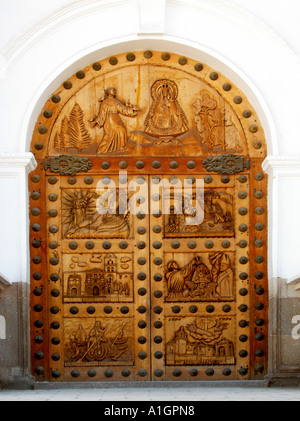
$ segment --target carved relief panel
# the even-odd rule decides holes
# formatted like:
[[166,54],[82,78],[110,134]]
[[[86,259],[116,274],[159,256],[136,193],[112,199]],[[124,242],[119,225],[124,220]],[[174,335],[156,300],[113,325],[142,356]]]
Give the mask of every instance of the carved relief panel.
[[166,322],[170,327],[173,335],[166,335],[166,366],[191,366],[200,365],[204,366],[227,365],[235,365],[234,344],[235,339],[233,333],[232,318],[226,317],[218,317],[187,317],[183,318],[173,317],[167,317]]
[[46,103],[35,129],[32,145],[39,166],[30,176],[32,311],[32,368],[39,381],[108,381],[257,379],[265,375],[267,364],[267,321],[266,178],[261,171],[261,164],[266,152],[263,131],[257,115],[244,95],[222,75],[195,61],[156,52],[139,52],[110,58],[78,72],[62,85]]
[[[92,79],[64,106],[50,138],[48,154],[53,155],[64,153],[103,156],[107,155],[124,156],[147,156],[149,153],[160,156],[185,156],[199,156],[224,153],[244,155],[248,155],[248,148],[241,124],[230,105],[221,96],[218,92],[197,78],[179,69],[165,68],[154,66],[134,66],[123,68],[121,72],[112,72],[101,78]],[[167,73],[170,78],[164,78]]]

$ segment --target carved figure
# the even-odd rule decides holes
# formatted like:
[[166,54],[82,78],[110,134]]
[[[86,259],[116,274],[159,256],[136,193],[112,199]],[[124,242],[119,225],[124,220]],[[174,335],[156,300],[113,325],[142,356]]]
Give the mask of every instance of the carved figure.
[[188,291],[192,290],[196,287],[193,282],[191,284],[190,279],[194,272],[197,265],[201,263],[201,259],[199,257],[195,257],[192,261],[180,269],[176,261],[170,261],[167,266],[168,271],[166,275],[167,282],[169,294],[168,293],[168,298],[176,298],[181,297],[188,294]]
[[178,95],[178,88],[174,81],[163,79],[155,82],[151,89],[151,94],[153,99],[153,103],[145,121],[145,125],[146,127],[145,132],[152,135],[161,139],[156,143],[167,142],[184,133],[188,130],[188,121],[182,109],[181,108],[177,99]]
[[[224,230],[225,229],[231,228],[232,216],[231,212],[223,204],[228,204],[232,206],[233,202],[233,197],[229,194],[218,192],[211,190],[204,193],[204,220],[203,222],[207,221],[211,221],[211,224],[216,224],[221,223]],[[227,225],[223,223],[228,223]]]
[[193,283],[193,286],[189,292],[190,297],[195,297],[199,296],[203,299],[207,298],[208,300],[216,295],[216,283],[211,279],[211,275],[210,271],[206,265],[200,262],[196,268],[193,275],[191,282],[191,286]]
[[129,103],[126,105],[116,98],[116,90],[114,87],[110,87],[105,90],[105,96],[98,101],[101,103],[99,112],[97,116],[89,121],[92,127],[98,126],[99,128],[103,128],[104,133],[101,141],[98,147],[97,154],[110,153],[119,151],[125,148],[127,141],[127,130],[119,114],[129,117],[136,117],[140,109],[137,107]]
[[77,227],[80,223],[88,218],[93,214],[94,210],[94,198],[96,197],[95,192],[91,192],[88,190],[74,190],[72,191],[64,190],[62,203],[63,205],[63,214],[64,218],[63,223],[67,225],[71,228]]
[[195,122],[200,135],[202,139],[203,143],[207,145],[209,152],[211,152],[215,146],[221,145],[223,150],[224,148],[224,114],[221,109],[218,108],[218,104],[216,100],[210,96],[208,92],[204,91],[201,91],[202,96],[200,100],[199,97],[193,104],[195,112]]
[[241,144],[241,135],[233,120],[233,116],[232,114],[226,106],[225,111],[224,121],[225,125],[225,148],[223,148],[222,152],[229,151],[227,150],[232,150],[236,153],[243,153],[244,150]]
[[229,297],[233,295],[233,273],[229,256],[227,254],[220,252],[216,252],[209,255],[209,259],[212,265],[212,269],[211,271],[213,280],[217,284],[216,291],[220,296],[229,296]]
[[73,353],[73,358],[76,359],[79,355],[83,348],[83,351],[86,343],[86,334],[82,324],[80,324],[78,329],[75,333],[70,336],[70,347]]
[[[108,201],[108,205],[105,209],[107,213],[99,213],[96,209],[95,199],[99,196],[93,191],[73,191],[69,192],[65,190],[63,196],[64,224],[68,225],[65,234],[65,238],[102,238],[106,237],[115,238],[128,238],[130,231],[129,225],[127,221],[129,216],[128,211],[126,215],[119,214],[119,207],[116,206],[116,199],[110,191],[101,195],[99,201],[102,202]],[[120,197],[119,201],[123,199]]]
[[90,330],[88,339],[87,344],[87,350],[84,356],[88,361],[101,361],[107,357],[109,352],[108,344],[108,340],[105,336],[105,332],[108,326],[102,327],[101,321],[96,321],[94,327]]
[[208,190],[199,199],[199,204],[204,211],[204,219],[200,225],[189,226],[187,225],[185,229],[187,232],[202,231],[216,232],[221,231],[232,231],[233,227],[232,211],[233,203],[233,196],[230,194],[213,190]]
[[230,259],[226,253],[220,252],[213,252],[208,255],[208,260],[211,265],[211,269],[204,263],[201,257],[197,256],[192,259],[188,264],[181,268],[179,266],[175,260],[169,261],[167,265],[167,272],[165,276],[167,281],[167,286],[168,290],[167,301],[171,301],[175,299],[179,301],[196,301],[194,300],[206,301],[210,300],[217,301],[226,298],[232,298],[233,294],[233,272]]
[[127,323],[123,322],[120,325],[115,327],[114,332],[114,337],[111,338],[112,332],[108,333],[110,325],[103,326],[101,321],[96,320],[94,325],[87,335],[81,324],[76,332],[70,336],[70,349],[72,353],[71,360],[78,363],[87,361],[100,362],[106,360],[117,361],[122,354],[127,351],[128,346],[127,345],[128,338],[124,336],[124,329]]
[[74,212],[74,226],[76,226],[81,222],[86,219],[86,209],[88,202],[88,200],[86,196],[85,198],[81,192],[79,192],[77,193],[77,197],[75,200],[73,212]]
[[114,215],[108,213],[104,215],[97,212],[95,212],[91,217],[81,222],[77,225],[69,230],[65,234],[66,238],[97,238],[106,236],[113,237],[128,238],[129,234],[129,227],[127,223],[124,218],[119,215]]

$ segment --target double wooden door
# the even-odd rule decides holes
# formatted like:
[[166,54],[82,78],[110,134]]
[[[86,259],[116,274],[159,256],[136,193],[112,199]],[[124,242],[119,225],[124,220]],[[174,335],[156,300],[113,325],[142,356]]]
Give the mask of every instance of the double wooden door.
[[30,148],[37,161],[37,169],[29,175],[30,207],[31,300],[31,332],[32,372],[38,381],[105,381],[262,379],[267,372],[268,321],[267,262],[267,178],[260,167],[267,153],[263,127],[255,110],[246,95],[232,81],[206,64],[172,53],[148,50],[123,53],[89,65],[68,78],[45,103],[36,122]]
[[[265,257],[260,254],[259,220],[264,198],[259,195],[251,197],[254,180],[264,185],[263,174],[258,172],[255,179],[249,168],[231,176],[203,171],[203,159],[118,159],[114,158],[107,161],[92,159],[92,167],[89,172],[68,176],[54,174],[48,168],[45,179],[45,198],[38,199],[46,217],[44,250],[36,246],[33,258],[33,276],[35,284],[33,288],[33,363],[36,376],[56,381],[195,380],[250,379],[255,371],[251,355],[265,359],[265,350],[254,337],[266,329],[264,321],[265,305],[259,303],[259,289],[263,274],[261,270]],[[40,256],[46,254],[46,265],[42,264]],[[32,242],[37,241],[37,233],[33,231]],[[256,159],[253,165],[258,169],[260,162]],[[251,237],[256,238],[256,245],[252,245]],[[38,175],[39,168],[32,180]]]

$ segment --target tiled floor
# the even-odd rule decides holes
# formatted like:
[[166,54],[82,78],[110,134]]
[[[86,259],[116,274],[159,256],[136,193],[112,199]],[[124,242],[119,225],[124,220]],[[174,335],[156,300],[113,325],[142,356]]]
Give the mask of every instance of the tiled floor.
[[144,388],[114,389],[73,389],[37,390],[23,390],[19,391],[9,390],[0,390],[0,401],[100,401],[104,402],[123,401],[140,401],[145,402],[158,401],[162,402],[191,401],[260,401],[300,401],[300,388],[269,388],[265,387],[245,388],[230,387],[222,388],[207,388],[203,387],[199,388],[177,388],[168,387],[166,388]]

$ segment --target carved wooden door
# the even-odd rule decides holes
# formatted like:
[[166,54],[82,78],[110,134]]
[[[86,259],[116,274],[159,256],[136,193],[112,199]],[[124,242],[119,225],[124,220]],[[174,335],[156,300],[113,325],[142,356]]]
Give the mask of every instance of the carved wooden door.
[[[57,209],[53,202],[49,204],[47,211],[50,215],[49,230],[54,231],[51,215],[61,214],[62,239],[60,252],[54,249],[52,253],[54,260],[50,264],[61,261],[61,275],[57,273],[57,278],[62,277],[62,311],[59,317],[55,305],[57,298],[50,299],[50,327],[53,322],[63,326],[64,332],[62,350],[64,354],[58,371],[64,374],[64,379],[68,380],[80,375],[80,379],[105,378],[123,379],[128,377],[135,378],[139,372],[140,378],[149,377],[146,359],[150,354],[150,318],[144,314],[150,306],[147,282],[149,278],[148,267],[148,215],[134,215],[126,210],[121,214],[122,193],[129,194],[127,184],[131,183],[133,176],[120,176],[115,173],[100,175],[95,162],[90,176],[62,177],[50,187],[52,195],[60,198]],[[50,355],[57,354],[57,343],[51,340]],[[101,206],[107,201],[105,213],[97,213]],[[144,181],[141,177],[138,182]]]
[[190,59],[148,51],[121,55],[87,67],[65,82],[45,105],[36,126],[32,147],[39,166],[30,176],[31,242],[31,294],[32,370],[39,381],[106,381],[258,379],[263,377],[267,368],[267,318],[266,177],[260,168],[265,155],[263,131],[256,114],[245,96],[222,75]]

